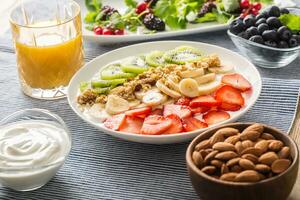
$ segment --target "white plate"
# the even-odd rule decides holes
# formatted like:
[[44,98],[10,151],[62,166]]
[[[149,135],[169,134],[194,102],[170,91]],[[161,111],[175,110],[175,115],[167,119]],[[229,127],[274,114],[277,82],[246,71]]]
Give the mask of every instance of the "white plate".
[[[189,45],[201,49],[206,54],[217,54],[220,58],[223,64],[235,66],[235,71],[246,77],[250,82],[252,84],[253,90],[251,97],[246,101],[247,105],[239,111],[232,113],[231,118],[218,124],[222,124],[235,121],[247,112],[254,104],[260,95],[262,84],[261,78],[259,73],[253,64],[251,63],[245,58],[234,52],[218,46],[198,42],[180,41],[159,41],[157,42],[151,42],[138,44],[125,47],[106,53],[94,59],[88,63],[75,74],[70,83],[68,90],[68,102],[77,115],[81,117],[85,121],[107,134],[126,140],[143,143],[160,144],[174,143],[188,141],[192,139],[200,133],[208,129],[207,128],[186,133],[182,133],[166,135],[145,135],[129,133],[124,133],[111,130],[104,127],[101,123],[97,123],[87,118],[79,109],[76,101],[80,82],[85,81],[89,81],[101,68],[107,64],[120,59],[149,52],[155,50],[159,50],[166,51],[182,45]],[[217,125],[210,126],[210,128],[215,127]]]
[[[207,32],[211,31],[224,30],[228,28],[228,24],[219,24],[215,22],[209,23],[189,24],[186,29],[179,30],[173,31],[168,31],[160,32],[153,34],[139,34],[141,35],[130,33],[132,34],[120,35],[122,36],[114,35],[111,36],[107,35],[96,35],[91,31],[85,29],[86,24],[82,21],[83,31],[83,35],[84,39],[102,44],[128,42],[146,40],[162,38],[192,34],[199,33]],[[103,5],[109,5],[117,9],[121,13],[125,13],[126,7],[123,0],[103,0]],[[86,6],[85,8],[84,0],[74,0],[79,4],[81,8],[81,16],[83,21],[87,11]]]

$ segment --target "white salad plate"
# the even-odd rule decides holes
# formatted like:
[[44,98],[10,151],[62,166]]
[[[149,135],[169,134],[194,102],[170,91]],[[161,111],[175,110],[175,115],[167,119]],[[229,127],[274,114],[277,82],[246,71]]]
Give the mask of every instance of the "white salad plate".
[[[158,144],[177,143],[191,140],[202,132],[217,125],[223,124],[235,121],[245,114],[254,104],[260,95],[262,84],[261,76],[255,66],[242,56],[230,50],[217,46],[199,42],[179,41],[159,41],[155,42],[150,42],[137,44],[117,49],[99,56],[88,63],[76,73],[70,82],[68,90],[68,101],[71,107],[78,116],[88,123],[105,133],[113,136],[119,138],[130,141],[144,143]],[[252,86],[252,93],[249,99],[246,100],[246,105],[241,110],[231,113],[231,118],[227,120],[203,129],[196,130],[192,132],[180,133],[164,135],[146,135],[113,131],[104,127],[103,124],[92,119],[82,112],[77,103],[77,97],[79,94],[79,87],[81,82],[88,81],[103,67],[108,64],[127,57],[148,53],[155,50],[166,51],[184,45],[188,45],[199,49],[203,51],[204,55],[213,54],[217,54],[221,60],[222,64],[234,66],[236,72],[241,74],[248,79]]]
[[[116,43],[129,42],[147,40],[163,38],[175,36],[179,36],[193,34],[220,30],[224,30],[228,28],[228,24],[222,24],[215,22],[204,23],[192,24],[188,24],[186,29],[174,30],[167,30],[162,32],[158,32],[153,34],[144,34],[128,33],[124,35],[95,35],[93,31],[88,31],[90,30],[85,29],[86,24],[84,22],[84,18],[86,15],[87,11],[84,0],[74,0],[79,4],[81,8],[81,14],[83,30],[83,35],[84,39],[101,44],[111,44]],[[109,5],[116,9],[121,13],[123,13],[127,10],[123,0],[103,0],[102,3],[104,5]]]

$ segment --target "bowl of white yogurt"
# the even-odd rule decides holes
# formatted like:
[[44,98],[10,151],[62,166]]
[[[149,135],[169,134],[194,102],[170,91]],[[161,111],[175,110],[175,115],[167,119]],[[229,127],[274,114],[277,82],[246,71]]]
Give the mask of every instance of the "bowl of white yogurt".
[[71,135],[65,123],[58,115],[54,114],[49,111],[41,109],[26,109],[12,114],[0,121],[0,185],[19,191],[29,191],[37,189],[43,186],[54,177],[58,170],[61,168],[70,152],[72,144]]

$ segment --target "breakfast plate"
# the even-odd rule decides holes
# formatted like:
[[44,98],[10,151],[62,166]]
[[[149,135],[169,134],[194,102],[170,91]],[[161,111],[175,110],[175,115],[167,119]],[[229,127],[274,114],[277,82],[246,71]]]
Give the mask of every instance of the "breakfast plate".
[[[260,94],[262,85],[262,81],[259,73],[253,64],[239,54],[217,46],[204,43],[184,41],[160,41],[158,42],[151,42],[138,44],[125,47],[106,53],[92,60],[79,70],[72,79],[69,85],[68,92],[68,100],[69,104],[76,114],[88,123],[103,132],[112,136],[126,140],[135,142],[157,144],[177,143],[191,140],[202,132],[217,125],[235,121],[243,115],[254,105]],[[244,104],[233,112],[229,112],[231,116],[219,122],[210,124],[209,121],[205,121],[209,126],[194,130],[185,130],[186,132],[175,133],[171,134],[151,135],[151,133],[142,134],[130,133],[129,131],[121,132],[108,128],[99,120],[95,120],[87,115],[82,107],[78,102],[79,98],[82,94],[79,89],[84,82],[88,82],[95,77],[99,77],[99,71],[103,72],[108,69],[110,65],[118,60],[159,50],[162,51],[167,52],[172,49],[182,49],[183,47],[199,49],[203,54],[203,58],[206,58],[206,55],[214,55],[210,57],[218,58],[221,62],[222,66],[234,66],[234,74],[247,80],[251,88],[247,93],[247,99],[245,96],[245,104]],[[160,87],[156,82],[156,87]],[[161,69],[157,67],[156,70]],[[130,73],[124,73],[127,75]],[[182,67],[182,65],[177,66]],[[225,75],[220,75],[224,77]],[[110,111],[114,109],[113,107]]]
[[[208,32],[213,31],[224,30],[228,28],[228,24],[222,24],[215,22],[206,22],[208,23],[188,24],[186,29],[173,30],[169,30],[152,34],[140,34],[130,33],[123,35],[97,35],[92,31],[83,28],[83,35],[84,39],[94,42],[102,44],[109,44],[114,43],[127,42],[147,40],[178,36],[199,33]],[[123,13],[127,10],[123,0],[103,0],[102,3],[104,5],[109,5]],[[84,18],[88,12],[86,8],[84,0],[74,0],[79,4],[81,8],[81,15],[83,22],[83,27],[87,24],[84,23]]]

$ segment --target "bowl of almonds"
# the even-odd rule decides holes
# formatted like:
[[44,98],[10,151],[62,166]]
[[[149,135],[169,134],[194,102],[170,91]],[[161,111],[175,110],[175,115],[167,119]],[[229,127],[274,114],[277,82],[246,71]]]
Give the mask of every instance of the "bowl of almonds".
[[288,197],[296,181],[298,169],[298,149],[296,143],[283,132],[267,125],[256,123],[232,123],[216,127],[201,134],[192,141],[187,149],[186,156],[187,167],[194,189],[202,200],[221,200],[219,199],[238,200],[264,200],[268,199],[277,200],[283,200]]

